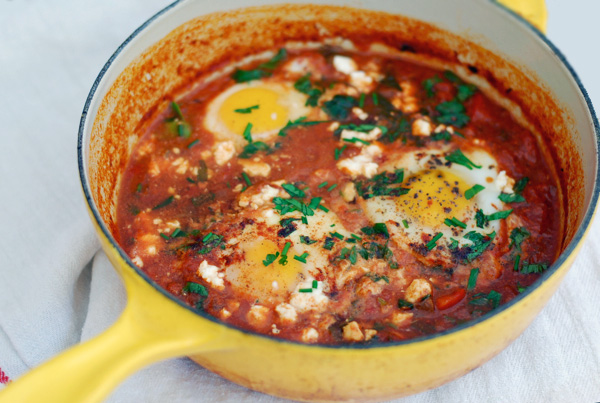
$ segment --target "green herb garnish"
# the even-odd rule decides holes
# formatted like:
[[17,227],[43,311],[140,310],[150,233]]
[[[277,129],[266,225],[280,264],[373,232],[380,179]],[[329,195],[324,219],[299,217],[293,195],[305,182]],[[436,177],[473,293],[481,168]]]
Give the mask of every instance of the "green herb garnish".
[[158,204],[152,208],[152,210],[156,210],[165,207],[173,202],[174,198],[174,196],[169,196],[169,197]]
[[287,135],[287,131],[290,129],[298,127],[303,127],[310,126],[322,123],[326,123],[328,121],[306,121],[307,117],[301,117],[293,121],[288,121],[286,125],[278,132],[278,136],[284,137]]
[[263,263],[265,267],[266,267],[276,261],[280,254],[277,252],[274,254],[267,254],[265,260],[263,260]]
[[434,96],[434,88],[436,84],[442,81],[441,78],[436,75],[437,76],[427,79],[422,82],[422,85],[426,92],[428,98],[429,97],[430,98]]
[[515,247],[517,251],[521,252],[521,245],[524,240],[531,235],[528,230],[524,227],[517,227],[519,228],[515,228],[511,231],[510,238],[511,241],[509,245],[509,249],[512,249],[513,245]]
[[473,290],[476,286],[477,278],[480,271],[480,269],[478,268],[475,268],[471,269],[467,285],[467,290]]
[[447,217],[444,221],[444,224],[450,227],[454,227],[452,226],[459,227],[465,229],[467,228],[467,225],[455,217],[451,218],[453,219],[447,219]]
[[482,210],[478,209],[475,216],[477,227],[482,228],[486,227],[490,221],[501,219],[505,219],[512,213],[513,209],[506,210],[493,213],[489,215],[484,214]]
[[465,195],[464,193],[466,199],[469,200],[475,196],[478,193],[485,189],[485,187],[481,185],[477,184],[465,191]]
[[452,125],[460,128],[466,125],[470,120],[469,116],[465,112],[465,108],[462,103],[455,99],[451,101],[443,102],[437,105],[435,109],[440,114],[434,119],[439,123],[448,125]]
[[271,76],[273,71],[277,66],[277,65],[287,57],[287,50],[282,47],[272,59],[259,65],[258,68],[251,70],[246,70],[238,69],[232,74],[232,78],[237,82],[246,82],[262,78]]
[[482,165],[477,165],[470,160],[464,155],[460,149],[457,149],[445,156],[445,159],[450,162],[458,164],[464,166],[470,170],[474,168],[480,169]]
[[294,259],[303,263],[307,263],[306,260],[306,259],[309,255],[309,253],[307,252],[305,252],[301,255],[296,255],[295,254]]
[[350,96],[337,94],[331,100],[324,102],[322,108],[331,118],[338,120],[343,120],[347,119],[350,114],[352,108],[357,106],[357,99]]
[[431,250],[436,247],[436,243],[443,235],[443,233],[439,232],[426,244],[427,249],[430,250]]
[[514,193],[510,194],[506,193],[501,193],[499,197],[500,200],[505,203],[509,203],[524,202],[525,198],[521,194],[525,187],[529,181],[529,177],[524,177],[518,180],[513,188]]
[[307,74],[300,78],[294,84],[294,88],[300,92],[305,94],[309,96],[306,102],[305,106],[317,106],[318,101],[319,97],[323,94],[323,91],[317,88],[313,87],[310,78],[311,73],[307,73]]
[[259,105],[254,105],[246,108],[236,109],[235,108],[234,112],[242,114],[250,114],[252,111],[253,110],[259,109]]
[[400,196],[408,193],[410,189],[397,186],[404,181],[404,169],[398,169],[392,173],[388,172],[384,172],[375,176],[371,179],[367,181],[359,181],[355,182],[358,194],[364,199],[366,200],[373,197],[380,196]]
[[387,227],[385,223],[376,223],[371,227],[365,227],[361,228],[361,232],[365,234],[370,236],[380,234],[378,235],[382,235],[386,238],[389,238],[389,233]]

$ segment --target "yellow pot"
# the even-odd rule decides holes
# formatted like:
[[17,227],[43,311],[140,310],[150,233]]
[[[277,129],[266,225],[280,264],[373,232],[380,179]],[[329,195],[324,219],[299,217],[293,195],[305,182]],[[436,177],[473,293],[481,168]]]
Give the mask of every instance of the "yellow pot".
[[[183,1],[172,4],[138,29],[108,61],[93,86],[82,117],[79,139],[80,174],[88,208],[104,249],[125,283],[129,303],[119,320],[105,333],[64,353],[8,386],[0,395],[0,402],[51,401],[69,402],[100,401],[126,376],[151,362],[184,355],[228,379],[255,390],[287,398],[310,401],[379,400],[408,395],[441,385],[470,371],[500,352],[526,328],[557,288],[579,250],[593,216],[598,196],[598,124],[584,90],[560,53],[536,29],[497,3],[478,0],[437,1],[385,0],[368,2],[355,0],[313,1],[334,6],[324,8],[302,5],[273,6],[277,0],[247,1]],[[565,195],[563,251],[549,270],[523,294],[483,317],[442,333],[409,341],[365,346],[331,346],[305,345],[240,330],[194,311],[161,289],[133,264],[113,238],[115,210],[114,204],[119,175],[136,138],[136,127],[148,109],[165,104],[164,94],[173,94],[204,67],[220,60],[224,49],[232,49],[242,54],[278,45],[291,37],[304,40],[317,37],[324,26],[333,35],[355,35],[355,26],[361,26],[361,35],[388,31],[388,41],[429,48],[439,60],[477,68],[486,78],[510,85],[510,97],[543,135],[564,174],[562,190]],[[503,0],[530,18],[542,30],[545,26],[544,0],[515,1]],[[262,7],[234,11],[237,7],[254,5]],[[357,7],[361,11],[338,8],[346,5]],[[382,11],[403,16],[382,15]],[[70,373],[68,382],[61,376]]]

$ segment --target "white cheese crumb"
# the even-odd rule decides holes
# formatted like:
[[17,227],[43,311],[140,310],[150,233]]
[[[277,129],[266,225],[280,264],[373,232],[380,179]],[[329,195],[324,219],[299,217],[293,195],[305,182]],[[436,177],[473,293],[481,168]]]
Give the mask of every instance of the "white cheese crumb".
[[186,173],[189,167],[189,163],[187,159],[185,159],[181,157],[173,161],[172,165],[177,167],[177,168],[175,172],[182,175]]
[[368,341],[372,339],[377,333],[377,331],[373,329],[366,329],[364,333],[365,333],[365,341]]
[[[317,288],[312,288],[312,279],[309,281],[300,283],[292,295],[289,302],[298,312],[304,312],[314,310],[322,312],[325,308],[329,301],[329,298],[323,294],[323,282],[318,282]],[[311,292],[299,292],[300,289],[311,289]]]
[[265,185],[260,192],[253,195],[249,197],[244,194],[242,194],[238,203],[240,207],[244,207],[251,206],[254,210],[262,206],[271,201],[275,197],[280,195],[280,189],[276,188],[269,185]]
[[222,319],[227,319],[231,316],[231,312],[225,308],[224,308],[220,311],[219,315],[221,318]]
[[198,271],[198,275],[206,281],[213,286],[218,289],[224,289],[224,281],[223,279],[224,275],[217,266],[211,265],[205,260],[199,265]]
[[278,334],[280,333],[280,329],[277,328],[276,324],[272,324],[272,330],[271,330],[273,334]]
[[156,255],[157,251],[156,246],[152,245],[153,246],[149,246],[146,251],[148,255]]
[[365,73],[364,71],[355,71],[350,73],[350,84],[356,88],[363,93],[368,93],[372,91],[374,82],[373,78]]
[[432,290],[431,286],[427,280],[423,279],[414,279],[408,287],[405,292],[405,300],[412,303],[419,301],[426,296],[431,294]]
[[391,318],[391,322],[398,327],[402,327],[408,325],[411,321],[413,317],[413,313],[407,312],[395,312],[392,316]]
[[360,120],[365,120],[368,118],[368,114],[365,111],[358,107],[354,107],[353,106],[352,111]]
[[340,124],[339,122],[335,121],[329,125],[328,130],[333,132],[339,128]]
[[412,126],[412,131],[413,135],[420,136],[430,136],[433,130],[433,124],[428,120],[424,118],[420,118],[413,121]]
[[513,187],[515,183],[515,180],[507,175],[505,171],[503,170],[504,171],[500,171],[495,181],[495,184],[498,189],[502,192],[510,194],[514,193],[514,191]]
[[361,153],[351,158],[340,160],[337,164],[338,169],[345,171],[355,178],[362,175],[369,179],[377,173],[378,164],[373,161],[374,157],[380,156],[382,152],[380,147],[376,145],[372,145],[362,148]]
[[265,325],[268,318],[269,308],[261,305],[255,305],[250,308],[247,314],[247,319],[250,324],[256,327],[260,327]]
[[355,200],[357,195],[357,191],[355,186],[353,182],[348,182],[342,187],[341,192],[342,196],[344,200],[345,201],[349,203]]
[[239,162],[242,166],[244,172],[251,176],[259,176],[266,177],[270,174],[271,170],[270,165],[264,162],[260,162],[249,160],[240,160]]
[[319,335],[318,331],[312,327],[308,327],[303,330],[301,337],[302,341],[306,343],[313,343],[318,341]]
[[358,66],[354,60],[348,57],[339,55],[335,55],[333,59],[333,65],[336,70],[342,73],[346,74],[350,74],[358,70]]
[[134,256],[136,257],[132,258],[133,263],[140,268],[142,268],[144,264],[142,260],[139,256]]
[[[382,131],[379,127],[375,127],[367,133],[363,132],[346,129],[342,130],[341,135],[341,140],[350,140],[354,138],[357,138],[361,140],[368,141],[373,141],[377,139],[382,133]],[[359,142],[353,144],[359,146],[363,146],[366,144]]]
[[235,154],[235,147],[233,141],[225,141],[223,142],[219,142],[215,145],[214,150],[214,157],[217,164],[221,166],[227,163]]
[[364,338],[364,336],[360,328],[360,327],[356,321],[352,321],[343,327],[343,339],[347,341],[362,341]]
[[280,304],[276,306],[275,310],[277,313],[281,321],[286,322],[295,322],[297,318],[297,313],[295,308],[291,305],[287,303],[280,303]]
[[273,281],[272,284],[273,291],[274,290],[278,290],[279,288],[278,282],[277,281]]

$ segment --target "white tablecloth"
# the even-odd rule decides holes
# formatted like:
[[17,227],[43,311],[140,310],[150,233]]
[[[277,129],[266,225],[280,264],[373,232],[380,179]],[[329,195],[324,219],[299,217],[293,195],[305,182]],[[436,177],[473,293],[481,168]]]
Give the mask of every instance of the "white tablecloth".
[[[121,42],[150,16],[168,4],[168,0],[106,0],[101,2],[66,0],[0,0],[0,282],[0,387],[77,342],[88,339],[106,329],[118,316],[124,305],[125,295],[120,281],[99,246],[85,209],[77,172],[76,141],[80,114],[87,94],[101,67]],[[491,361],[458,380],[437,389],[397,401],[402,403],[433,402],[600,402],[600,257],[600,223],[597,219],[580,255],[558,291],[544,310],[518,340]],[[110,402],[280,401],[235,385],[203,369],[184,357],[155,364],[130,377],[109,396]],[[596,105],[600,105],[600,78],[597,72],[600,61],[597,42],[600,37],[599,2],[587,0],[548,0],[549,16],[548,36],[564,53],[571,62]]]

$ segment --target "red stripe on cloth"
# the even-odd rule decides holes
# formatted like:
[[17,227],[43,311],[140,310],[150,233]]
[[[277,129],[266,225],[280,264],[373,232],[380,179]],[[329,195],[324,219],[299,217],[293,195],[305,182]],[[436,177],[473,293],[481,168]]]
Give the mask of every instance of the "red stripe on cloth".
[[10,378],[6,375],[2,369],[0,367],[0,384],[6,384],[10,382]]

